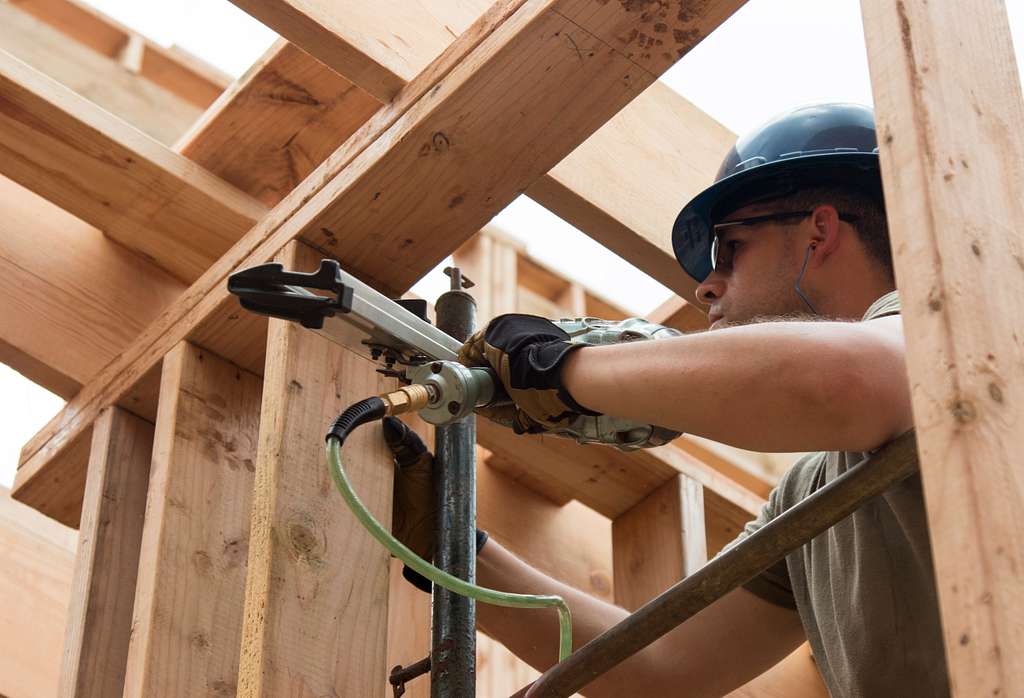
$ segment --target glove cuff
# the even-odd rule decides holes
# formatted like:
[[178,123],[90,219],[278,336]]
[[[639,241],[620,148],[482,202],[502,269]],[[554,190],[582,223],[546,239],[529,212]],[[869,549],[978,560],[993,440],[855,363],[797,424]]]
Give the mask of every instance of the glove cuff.
[[[426,593],[432,593],[432,582],[422,575],[406,565],[403,565],[402,577],[417,588]],[[478,555],[488,540],[489,536],[486,531],[476,528],[476,554]]]

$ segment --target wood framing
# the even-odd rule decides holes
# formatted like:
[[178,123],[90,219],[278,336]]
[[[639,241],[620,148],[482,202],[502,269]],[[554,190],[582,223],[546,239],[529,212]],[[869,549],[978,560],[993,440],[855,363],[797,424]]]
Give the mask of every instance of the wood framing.
[[[675,56],[622,54],[608,47],[582,58],[568,49],[566,36],[590,27],[596,37],[609,37],[635,26],[641,15],[611,3],[584,17],[573,3],[551,1],[510,14],[500,3],[458,39],[446,52],[375,116],[214,265],[181,299],[71,401],[66,409],[26,449],[16,484],[16,496],[40,470],[45,471],[50,456],[91,423],[100,408],[115,401],[173,345],[195,332],[202,337],[202,320],[231,305],[224,286],[225,276],[234,269],[267,260],[288,241],[301,234],[339,258],[355,273],[388,289],[402,289],[478,227],[491,212],[508,201],[522,183],[536,178],[671,64]],[[677,50],[684,51],[735,9],[725,1],[684,22],[686,40]],[[548,58],[555,59],[558,67],[512,91],[496,78],[504,72],[527,76]],[[529,104],[529,119],[516,118],[515,138],[495,142],[489,135],[523,110]],[[557,113],[566,130],[548,131],[546,115]],[[507,162],[500,178],[483,172],[495,161]],[[215,330],[229,342],[232,323],[223,321]],[[401,191],[435,192],[434,196],[398,196]],[[566,84],[577,85],[583,95],[563,89]],[[472,121],[459,116],[468,109],[476,115]],[[348,231],[343,239],[331,228]],[[409,162],[418,162],[417,169],[405,169]]]
[[0,47],[22,61],[121,118],[164,144],[172,144],[201,115],[202,108],[164,89],[138,74],[125,70],[119,63],[64,35],[50,25],[7,2],[0,2]]
[[0,487],[0,694],[12,698],[53,698],[58,690],[65,621],[71,592],[77,537],[75,531],[10,498],[7,489]]
[[1024,160],[1024,107],[1004,3],[989,1],[970,4],[864,0],[863,5],[889,223],[906,330],[907,360],[948,663],[955,696],[1024,694],[1024,584],[1024,542],[1018,532],[1024,524],[1024,481],[1020,473],[1020,455],[1024,447],[1024,378],[1020,320],[1024,315],[1024,211],[1021,165]]
[[[345,507],[326,467],[322,438],[327,425],[348,405],[385,389],[384,382],[370,362],[291,322],[270,320],[252,523],[238,691],[239,696],[274,696],[298,694],[384,696],[388,608],[388,554]],[[392,476],[391,459],[377,425],[367,426],[345,443],[345,467],[361,499],[381,522],[390,522]],[[287,268],[306,270],[317,267],[320,256],[297,241],[288,246],[280,259]]]
[[164,360],[147,503],[141,546],[124,696],[229,694],[235,691],[238,673],[244,590],[249,543],[249,519],[256,455],[261,385],[260,378],[188,343],[180,343]]
[[184,281],[194,280],[266,211],[264,206],[101,109],[6,53],[0,53],[0,93],[5,107],[0,111],[0,153],[0,172],[97,227],[127,247],[159,259],[168,270]]
[[58,696],[65,698],[103,697],[123,694],[127,658],[153,442],[153,425],[117,407],[112,407],[103,412],[94,427],[72,588],[65,628],[63,658]]
[[615,603],[629,610],[635,610],[668,587],[700,568],[708,560],[703,491],[699,483],[680,475],[667,482],[631,509],[615,519],[612,526],[615,573]]

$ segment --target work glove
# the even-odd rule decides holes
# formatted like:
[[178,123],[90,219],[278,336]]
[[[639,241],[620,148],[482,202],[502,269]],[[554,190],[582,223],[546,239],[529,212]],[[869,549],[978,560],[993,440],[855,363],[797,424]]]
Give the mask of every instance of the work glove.
[[[392,535],[420,557],[431,562],[435,551],[435,534],[437,515],[433,478],[434,455],[429,451],[418,434],[396,417],[388,416],[383,419],[383,432],[385,441],[394,456],[396,466],[393,493]],[[429,594],[432,588],[431,582],[407,566],[403,567],[403,578]],[[488,537],[485,531],[476,529],[476,550],[478,554]]]
[[580,414],[601,415],[578,405],[561,382],[560,372],[567,355],[587,345],[570,342],[570,336],[555,324],[541,317],[521,314],[505,314],[495,318],[482,330],[471,336],[459,351],[458,360],[466,366],[488,366],[494,369],[513,403],[511,407],[477,410],[485,416],[509,425],[518,433],[536,433],[569,426]]

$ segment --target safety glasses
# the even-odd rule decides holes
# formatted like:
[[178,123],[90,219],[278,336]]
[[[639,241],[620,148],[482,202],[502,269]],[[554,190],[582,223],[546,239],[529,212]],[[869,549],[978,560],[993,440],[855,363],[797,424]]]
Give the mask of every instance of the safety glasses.
[[[721,234],[731,229],[743,226],[751,226],[766,222],[802,219],[812,214],[813,210],[807,211],[777,212],[717,223],[712,226],[713,236],[710,253],[712,270],[722,271],[731,270],[735,247],[728,244],[721,244]],[[855,221],[858,217],[848,214],[838,213],[840,220],[851,222]]]

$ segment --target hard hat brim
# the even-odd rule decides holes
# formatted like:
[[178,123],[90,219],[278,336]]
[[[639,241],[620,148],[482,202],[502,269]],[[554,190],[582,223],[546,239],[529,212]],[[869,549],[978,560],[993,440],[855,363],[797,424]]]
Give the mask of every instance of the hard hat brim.
[[710,255],[713,238],[713,224],[731,211],[758,200],[780,197],[809,186],[839,184],[857,187],[874,194],[881,194],[878,153],[856,152],[817,154],[779,160],[733,174],[720,180],[697,195],[682,209],[673,226],[672,236],[673,250],[677,260],[687,274],[700,283],[712,272]]

